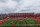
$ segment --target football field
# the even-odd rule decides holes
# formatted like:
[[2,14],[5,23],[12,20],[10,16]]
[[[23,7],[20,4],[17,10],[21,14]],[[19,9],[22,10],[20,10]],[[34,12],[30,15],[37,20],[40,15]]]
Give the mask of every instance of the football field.
[[17,19],[11,19],[7,21],[6,21],[1,24],[0,25],[15,25],[13,24],[17,25],[21,25],[30,24],[40,24],[40,22],[35,20],[31,18],[19,18]]

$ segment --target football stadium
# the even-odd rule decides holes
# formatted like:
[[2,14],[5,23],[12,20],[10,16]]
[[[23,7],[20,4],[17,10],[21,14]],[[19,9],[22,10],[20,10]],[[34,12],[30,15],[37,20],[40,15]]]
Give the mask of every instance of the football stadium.
[[36,14],[32,13],[9,13],[7,14],[0,14],[0,26],[40,26],[40,13]]
[[0,0],[0,27],[40,27],[40,0]]

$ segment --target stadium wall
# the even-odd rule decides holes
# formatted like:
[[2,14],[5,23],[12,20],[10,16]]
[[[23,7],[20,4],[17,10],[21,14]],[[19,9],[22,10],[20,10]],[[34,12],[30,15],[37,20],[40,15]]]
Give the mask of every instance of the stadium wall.
[[8,16],[11,17],[25,17],[23,18],[30,17],[34,17],[34,13],[8,13]]

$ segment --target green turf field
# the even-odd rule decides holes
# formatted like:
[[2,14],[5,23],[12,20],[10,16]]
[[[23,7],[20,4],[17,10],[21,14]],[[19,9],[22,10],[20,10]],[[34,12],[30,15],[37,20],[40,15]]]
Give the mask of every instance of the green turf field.
[[[25,24],[40,24],[40,22],[37,21],[32,19],[33,18],[23,18],[19,19],[11,19],[1,24],[0,25],[11,25],[16,24],[14,25],[19,25],[22,24],[20,25]],[[23,21],[20,21],[21,20]]]

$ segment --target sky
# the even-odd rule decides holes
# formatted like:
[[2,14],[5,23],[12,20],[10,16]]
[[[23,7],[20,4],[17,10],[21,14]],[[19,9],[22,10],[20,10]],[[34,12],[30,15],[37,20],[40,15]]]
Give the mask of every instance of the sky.
[[0,13],[4,14],[7,13],[40,13],[40,0],[0,0]]

